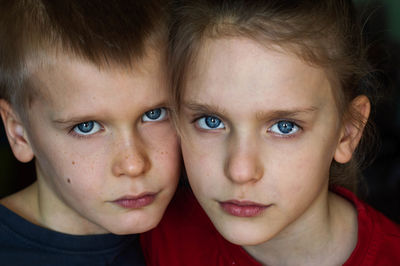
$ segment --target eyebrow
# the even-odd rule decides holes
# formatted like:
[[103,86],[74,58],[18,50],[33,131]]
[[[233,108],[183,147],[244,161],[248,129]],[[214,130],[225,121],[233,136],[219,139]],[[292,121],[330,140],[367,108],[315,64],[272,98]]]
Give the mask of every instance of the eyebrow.
[[292,118],[297,117],[301,115],[306,115],[318,111],[318,108],[314,106],[310,106],[312,107],[299,108],[295,108],[286,110],[277,110],[263,111],[257,112],[256,116],[258,120],[264,120],[272,118],[279,118],[283,117],[288,118]]
[[[52,119],[53,123],[62,125],[63,124],[75,124],[84,122],[89,121],[98,120],[103,117],[101,116],[106,116],[104,112],[96,111],[98,112],[84,114],[80,115],[69,115],[71,116],[64,115],[61,117]],[[161,101],[159,102],[158,102],[153,105],[146,106],[142,108],[143,114],[148,111],[159,108],[171,108],[169,104],[165,101]]]
[[[298,107],[290,109],[276,110],[261,111],[257,112],[256,117],[259,120],[265,120],[273,118],[281,118],[283,117],[290,118],[305,114],[313,113],[319,110],[319,108],[315,106],[308,107]],[[194,102],[184,102],[182,105],[183,107],[195,112],[207,113],[211,114],[215,114],[223,116],[227,113],[218,106]]]
[[223,109],[218,106],[211,105],[204,103],[189,102],[185,102],[181,105],[185,108],[195,112],[211,114],[218,114],[222,116],[226,113]]
[[86,121],[90,121],[94,120],[93,117],[94,116],[75,116],[77,117],[72,117],[58,118],[51,120],[56,124],[72,124],[81,123]]

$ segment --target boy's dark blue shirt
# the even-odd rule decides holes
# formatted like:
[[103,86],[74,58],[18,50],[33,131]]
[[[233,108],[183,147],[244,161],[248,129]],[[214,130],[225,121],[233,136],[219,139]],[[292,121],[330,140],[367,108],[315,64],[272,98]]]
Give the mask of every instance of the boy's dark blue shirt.
[[60,266],[67,265],[94,265],[98,266],[105,265],[145,265],[138,237],[138,235],[128,235],[122,236],[110,234],[78,236],[65,234],[46,229],[31,223],[19,216],[2,205],[0,205],[0,264],[9,266],[18,265],[39,265],[43,266],[50,265]]

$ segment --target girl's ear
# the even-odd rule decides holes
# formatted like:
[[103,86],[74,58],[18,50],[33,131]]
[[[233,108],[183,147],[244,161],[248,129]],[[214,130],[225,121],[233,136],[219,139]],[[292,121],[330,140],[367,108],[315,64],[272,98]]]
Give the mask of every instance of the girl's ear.
[[[353,115],[343,123],[340,139],[334,155],[334,160],[339,163],[343,164],[349,162],[362,136],[363,131],[368,119],[370,112],[371,107],[368,97],[364,95],[360,95],[354,99],[351,103],[350,109]],[[357,120],[353,119],[354,116]]]
[[32,160],[34,156],[33,151],[27,137],[25,129],[19,117],[8,102],[4,99],[0,99],[0,114],[3,122],[7,137],[14,155],[19,161],[24,162],[28,162]]

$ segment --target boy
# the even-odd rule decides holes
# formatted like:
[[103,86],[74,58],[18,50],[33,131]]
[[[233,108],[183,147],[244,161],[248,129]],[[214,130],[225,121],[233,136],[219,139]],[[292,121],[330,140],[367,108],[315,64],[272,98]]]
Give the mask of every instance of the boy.
[[176,188],[180,164],[177,139],[168,118],[164,71],[163,44],[166,36],[164,6],[161,1],[19,1],[0,1],[0,111],[8,139],[15,157],[23,163],[35,159],[37,181],[25,189],[0,200],[0,261],[6,265],[142,265],[143,261],[136,234],[149,230],[157,225]]

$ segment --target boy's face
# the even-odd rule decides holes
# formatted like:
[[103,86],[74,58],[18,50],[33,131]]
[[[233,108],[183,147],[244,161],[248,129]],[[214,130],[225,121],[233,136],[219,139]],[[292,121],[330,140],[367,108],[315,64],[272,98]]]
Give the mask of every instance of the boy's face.
[[158,53],[152,52],[131,69],[109,68],[101,69],[89,63],[61,56],[50,66],[39,70],[32,75],[33,85],[41,90],[30,108],[27,129],[29,141],[36,158],[41,219],[46,226],[59,231],[76,234],[93,234],[110,232],[120,234],[144,232],[156,226],[175,191],[179,175],[180,154],[176,134],[170,122],[165,108],[167,104],[167,92],[164,71]]
[[179,121],[182,132],[182,149],[185,165],[190,183],[196,197],[218,230],[227,240],[243,246],[260,244],[284,233],[305,232],[319,222],[327,203],[329,168],[340,138],[341,130],[341,122],[327,76],[321,69],[315,68],[301,61],[294,55],[265,48],[258,43],[248,39],[229,38],[207,41],[200,52],[196,66],[189,74],[182,97],[182,107]]

